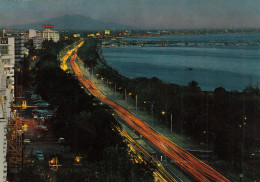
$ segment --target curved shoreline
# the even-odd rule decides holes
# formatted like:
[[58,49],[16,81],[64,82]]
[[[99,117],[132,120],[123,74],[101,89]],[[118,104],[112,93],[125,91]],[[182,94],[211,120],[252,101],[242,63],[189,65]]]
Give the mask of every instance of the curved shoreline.
[[212,49],[207,51],[204,59],[203,49],[199,48],[195,50],[186,49],[180,50],[177,48],[138,48],[134,47],[124,48],[106,48],[102,47],[102,55],[104,59],[106,59],[108,65],[115,68],[124,75],[131,78],[144,77],[157,77],[165,83],[167,84],[171,83],[180,85],[181,86],[185,86],[194,79],[199,85],[203,91],[214,91],[217,87],[222,87],[229,91],[236,91],[241,92],[246,88],[251,86],[253,87],[257,86],[258,79],[260,81],[260,73],[257,69],[258,65],[260,65],[257,60],[260,55],[257,50],[244,51],[240,53],[235,50],[225,50],[221,56],[222,49],[216,52]]

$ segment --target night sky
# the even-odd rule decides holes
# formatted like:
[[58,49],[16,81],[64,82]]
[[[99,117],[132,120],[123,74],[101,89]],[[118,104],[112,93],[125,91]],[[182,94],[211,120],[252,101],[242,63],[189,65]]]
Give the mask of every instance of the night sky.
[[0,25],[3,26],[8,25],[32,23],[69,14],[69,15],[76,14],[84,15],[103,22],[111,22],[143,28],[212,28],[225,28],[260,27],[260,0],[0,0]]

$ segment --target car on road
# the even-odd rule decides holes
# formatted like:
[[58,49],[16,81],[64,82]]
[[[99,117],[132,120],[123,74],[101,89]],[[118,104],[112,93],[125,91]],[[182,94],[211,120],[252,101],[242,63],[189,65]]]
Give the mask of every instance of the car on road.
[[58,143],[63,144],[65,143],[65,139],[61,137],[58,139]]
[[36,128],[34,129],[44,130],[48,130],[47,126],[42,125],[38,125],[34,127]]
[[25,144],[29,144],[30,143],[30,139],[24,139],[23,142]]
[[50,104],[46,102],[37,102],[35,105],[39,107],[48,107]]
[[35,153],[38,159],[40,160],[44,160],[44,156],[42,152],[43,151],[36,151],[36,153]]

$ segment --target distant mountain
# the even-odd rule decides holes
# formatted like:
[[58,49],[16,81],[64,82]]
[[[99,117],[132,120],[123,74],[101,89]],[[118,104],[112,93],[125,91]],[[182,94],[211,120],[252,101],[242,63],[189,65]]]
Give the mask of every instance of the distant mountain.
[[41,29],[43,24],[48,25],[54,25],[54,29],[59,30],[65,30],[63,29],[72,30],[102,30],[107,29],[116,30],[133,29],[133,27],[118,24],[114,23],[106,23],[92,19],[93,18],[86,17],[82,15],[67,15],[56,18],[53,18],[48,20],[30,24],[18,25],[12,25],[5,28],[20,29]]

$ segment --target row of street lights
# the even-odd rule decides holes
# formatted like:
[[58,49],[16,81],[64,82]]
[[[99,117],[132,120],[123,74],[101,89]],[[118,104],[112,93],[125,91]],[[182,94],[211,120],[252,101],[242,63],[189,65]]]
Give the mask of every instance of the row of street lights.
[[[170,116],[170,124],[171,134],[173,131],[173,115],[171,111]],[[164,115],[167,113],[164,111],[162,111],[161,114]]]
[[[135,109],[137,112],[138,108],[138,94],[130,92],[127,92],[126,87],[124,90],[124,100],[127,101],[128,96],[131,96],[135,98]],[[153,111],[154,106],[154,102],[147,101],[143,101],[143,104],[145,104],[149,103],[151,106],[152,123],[152,127],[154,124],[154,109]],[[98,79],[100,75],[100,80],[102,81],[106,80],[107,85],[111,87],[113,83],[106,78],[102,77],[101,75],[97,73],[96,76]],[[170,116],[170,126],[171,134],[173,131],[173,115],[171,111]],[[116,97],[117,90],[122,90],[122,87],[117,87],[117,85],[118,84],[114,83],[114,94]],[[164,116],[167,114],[166,111],[161,111],[161,115]],[[93,75],[93,69],[91,69],[92,71],[92,77]],[[89,70],[90,72],[90,68],[86,68]]]
[[[240,172],[240,176],[239,174],[240,180],[242,182],[243,180],[243,176],[244,178],[243,171],[243,162],[244,144],[244,128],[246,124],[246,119],[247,121],[246,115],[243,119],[243,123],[238,126],[241,128],[241,149],[241,155]],[[127,96],[134,96],[135,94],[135,108],[137,112],[138,102],[138,95],[134,93],[130,92],[128,94],[126,89],[124,89],[124,98],[126,102],[127,100]],[[154,123],[154,115],[153,110],[154,102],[147,101],[143,101],[143,104],[147,104],[148,102],[151,106],[152,120],[152,127]],[[171,134],[173,131],[173,115],[171,111],[169,114],[170,114],[170,126]],[[114,93],[116,97],[116,95],[117,89],[123,91],[122,90],[122,86],[117,88],[117,84],[115,82],[114,87]],[[215,133],[207,131],[202,132],[205,134],[207,134],[209,133],[213,135],[213,139],[215,142]],[[160,114],[164,117],[168,114],[167,113],[167,112],[163,110]],[[106,78],[107,84],[112,86],[112,82],[107,79]],[[101,81],[105,80],[105,78],[101,76]],[[99,77],[99,74],[96,74],[97,77]],[[93,68],[92,70],[92,77],[93,75]],[[88,69],[89,71],[89,68]]]

